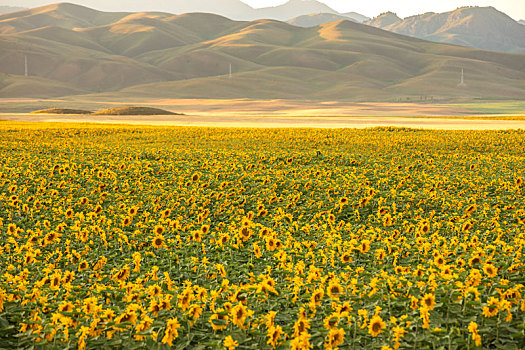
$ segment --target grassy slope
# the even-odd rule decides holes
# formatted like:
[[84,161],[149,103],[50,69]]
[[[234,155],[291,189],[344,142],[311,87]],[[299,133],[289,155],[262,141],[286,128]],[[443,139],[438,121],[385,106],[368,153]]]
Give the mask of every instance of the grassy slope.
[[[447,98],[483,98],[490,97],[525,98],[525,60],[523,55],[496,53],[427,42],[347,21],[328,23],[312,28],[300,28],[276,21],[234,22],[216,15],[198,14],[176,16],[160,13],[127,14],[123,13],[104,13],[72,5],[62,4],[24,11],[0,17],[0,71],[11,74],[10,79],[23,81],[23,55],[27,54],[30,61],[30,73],[52,81],[51,85],[74,86],[69,95],[86,91],[96,93],[122,91],[123,96],[142,95],[168,97],[232,98],[237,97],[377,100],[416,99],[423,95]],[[26,89],[20,92],[20,97],[39,96],[47,89],[33,89],[29,83]],[[461,68],[465,69],[467,88],[457,89]],[[0,96],[13,96],[13,90],[4,91],[0,83]],[[233,69],[232,80],[227,77],[230,63]],[[60,94],[58,88],[52,88],[49,96]]]

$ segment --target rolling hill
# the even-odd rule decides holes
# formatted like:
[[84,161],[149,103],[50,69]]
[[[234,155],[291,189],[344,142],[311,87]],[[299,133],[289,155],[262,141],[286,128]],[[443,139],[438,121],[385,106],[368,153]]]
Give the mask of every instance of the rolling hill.
[[[235,20],[277,19],[276,20],[286,21],[292,18],[313,13],[330,13],[337,14],[339,13],[326,5],[316,0],[290,0],[282,5],[255,9],[240,0],[152,0],[147,1],[139,0],[128,0],[124,2],[118,1],[94,0],[70,0],[70,2],[92,8],[104,11],[115,11],[119,12],[125,9],[130,12],[159,11],[178,14],[191,13],[208,13],[217,14]],[[4,0],[4,3],[28,7],[32,8],[49,4],[49,0]],[[363,22],[366,17],[356,13],[342,14],[352,18],[360,18],[359,22]]]
[[340,15],[327,13],[317,13],[319,14],[314,14],[299,16],[291,19],[286,22],[292,25],[306,28],[313,27],[320,25],[325,23],[338,21],[343,20],[350,20],[355,22],[359,22],[349,17]]
[[22,7],[10,6],[0,6],[0,14],[2,14],[14,12],[26,9]]
[[432,41],[467,46],[487,50],[493,50],[520,53],[525,53],[525,26],[521,25],[505,14],[492,7],[463,7],[450,12],[440,13],[427,13],[402,19],[391,12],[384,13],[366,23],[369,25],[394,32],[399,34],[408,35]]
[[340,14],[346,17],[348,17],[359,23],[363,23],[369,20],[370,20],[370,18],[361,14],[354,12],[348,12]]
[[[407,101],[440,98],[503,98],[525,99],[525,55],[502,53],[435,43],[397,34],[347,20],[332,22],[309,28],[303,28],[272,20],[234,21],[215,15],[202,13],[178,15],[157,12],[141,13],[107,13],[72,4],[56,4],[0,16],[0,97],[46,97],[85,94],[128,97],[203,98],[273,98]],[[465,71],[466,87],[458,87],[461,69]],[[24,76],[26,56],[29,76]]]

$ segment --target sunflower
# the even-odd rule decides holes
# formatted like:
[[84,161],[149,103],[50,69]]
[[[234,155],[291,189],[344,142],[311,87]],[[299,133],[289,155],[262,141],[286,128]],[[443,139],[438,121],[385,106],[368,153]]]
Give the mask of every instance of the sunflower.
[[44,238],[44,245],[48,245],[53,244],[58,237],[58,235],[57,233],[52,231],[53,232],[49,232]]
[[301,317],[295,322],[294,327],[294,331],[293,336],[296,337],[303,333],[307,332],[308,329],[310,329],[310,320],[306,318],[302,317]]
[[[144,332],[152,327],[154,321],[149,316],[145,315],[144,315],[140,318],[142,319],[135,329],[135,332],[138,333]],[[135,340],[139,341],[143,341],[145,337],[146,336],[140,335],[135,335]]]
[[65,313],[63,312],[69,313],[73,311],[74,309],[74,304],[68,301],[65,301],[60,304],[58,309],[59,311],[60,312]]
[[388,227],[386,226],[390,226],[394,224],[394,220],[391,216],[390,214],[386,214],[383,218],[383,226]]
[[138,317],[135,311],[128,310],[123,314],[119,316],[115,319],[115,323],[118,324],[120,324],[126,322],[130,322],[131,324],[135,324],[137,321]]
[[444,258],[441,254],[438,254],[434,259],[434,264],[439,268],[443,267],[445,263],[445,259]]
[[138,212],[138,207],[134,206],[133,205],[130,209],[129,207],[128,214],[132,216],[133,216],[137,214]]
[[472,227],[473,226],[471,222],[469,221],[466,222],[462,225],[461,232],[468,232]]
[[74,211],[70,208],[68,208],[65,213],[65,215],[67,219],[71,219],[73,217],[74,213]]
[[216,268],[219,273],[222,276],[220,277],[226,278],[227,276],[226,269],[225,271],[224,265],[220,264],[216,264]]
[[378,216],[382,216],[388,214],[389,212],[389,208],[387,207],[381,207],[378,211]]
[[210,225],[203,225],[202,224],[201,229],[202,234],[206,234],[209,233],[210,229]]
[[126,280],[129,276],[130,272],[129,271],[129,266],[126,265],[114,275],[114,278],[118,281],[122,281]]
[[279,339],[284,332],[283,331],[281,326],[277,325],[278,326],[271,325],[268,330],[267,334],[269,339],[268,338],[267,344],[273,346],[271,347],[276,348],[278,344]]
[[274,251],[276,247],[276,243],[274,238],[272,237],[266,241],[266,249],[269,251]]
[[59,274],[55,274],[51,277],[50,282],[50,288],[52,289],[56,289],[58,288],[60,284],[61,278]]
[[156,235],[152,240],[152,246],[157,249],[163,247],[165,243],[165,239],[164,236],[160,235]]
[[17,228],[16,224],[9,224],[8,226],[8,230],[9,234],[13,235],[14,234],[17,232]]
[[30,264],[35,261],[34,257],[35,256],[30,253],[28,253],[24,258],[24,265],[26,265]]
[[192,175],[191,180],[192,182],[196,182],[199,181],[200,177],[201,176],[197,173],[196,173]]
[[247,315],[248,317],[248,312],[244,305],[241,302],[231,309],[230,313],[232,317],[232,322],[240,328],[242,329],[245,327],[244,325]]
[[99,205],[98,204],[95,208],[94,213],[96,214],[100,214],[103,210],[103,208]]
[[472,214],[473,212],[477,210],[477,206],[474,204],[470,205],[465,211],[465,214],[468,215]]
[[346,252],[341,256],[341,262],[346,264],[352,262],[352,257],[350,253]]
[[495,268],[495,266],[491,264],[486,264],[483,266],[483,270],[488,277],[493,278],[497,276],[497,268]]
[[327,293],[330,298],[338,300],[339,298],[343,293],[343,289],[341,285],[336,281],[331,281],[328,287],[327,288]]
[[231,335],[227,335],[223,342],[223,346],[228,350],[234,350],[239,344],[236,340],[235,341]]
[[352,311],[353,309],[350,304],[350,302],[346,301],[343,304],[338,307],[338,311],[340,314],[343,313],[348,312],[348,313]]
[[432,311],[434,308],[436,303],[435,300],[435,295],[433,294],[428,293],[426,294],[425,294],[421,301],[421,306],[425,307],[430,311]]
[[379,315],[374,315],[370,320],[370,322],[368,328],[369,334],[370,334],[374,337],[378,336],[386,327],[386,324]]
[[332,314],[326,317],[323,322],[324,326],[325,329],[329,330],[338,325],[339,319],[337,314],[332,313]]
[[360,247],[360,251],[363,253],[367,253],[370,249],[370,241],[368,240],[363,240],[361,243]]
[[341,328],[331,328],[329,332],[327,338],[326,344],[325,344],[327,348],[331,349],[336,348],[336,347],[344,342],[345,331]]
[[484,317],[492,317],[497,315],[499,311],[500,303],[500,302],[497,298],[493,297],[492,297],[487,301],[487,305],[483,307],[483,311],[482,313]]
[[225,234],[221,234],[218,241],[217,241],[219,244],[221,246],[227,243],[230,238],[229,235]]
[[67,284],[71,282],[74,278],[75,273],[72,271],[66,271],[64,274],[63,278],[62,280],[63,284]]
[[377,249],[376,252],[376,256],[375,254],[376,260],[383,260],[386,256],[386,251],[383,249]]
[[478,331],[478,326],[476,322],[472,321],[471,321],[468,327],[468,330],[471,334],[472,338],[475,342],[476,346],[481,346],[482,343],[481,338]]
[[347,205],[349,203],[349,199],[347,197],[343,197],[339,199],[339,205],[342,206]]
[[156,225],[153,230],[153,234],[156,235],[162,235],[164,231],[164,227],[160,225]]
[[422,224],[421,225],[419,229],[420,232],[424,234],[428,234],[426,233],[430,232],[430,226],[428,222],[426,222]]
[[215,312],[210,318],[209,320],[211,325],[214,330],[221,330],[226,328],[229,320],[228,313],[222,308],[218,308]]
[[177,338],[178,336],[178,330],[181,326],[177,318],[173,318],[168,320],[165,332],[161,342],[164,344],[168,344],[170,346],[174,345],[173,344],[173,340]]
[[312,294],[311,299],[311,303],[315,305],[320,306],[321,304],[321,302],[324,296],[324,290],[320,288],[317,288]]
[[359,207],[363,207],[369,203],[370,199],[371,198],[365,197],[363,198],[359,201]]
[[128,226],[132,223],[133,219],[132,217],[127,216],[123,218],[122,225],[124,226]]
[[197,230],[192,232],[192,240],[194,240],[196,242],[201,242],[202,240],[202,232],[199,230]]
[[171,210],[169,209],[164,209],[166,210],[162,211],[161,218],[163,218],[163,219],[170,216],[171,212]]
[[246,226],[242,226],[239,232],[240,235],[243,241],[247,241],[250,237],[252,233],[252,231]]
[[472,266],[483,263],[482,262],[482,260],[480,256],[477,254],[470,258],[468,263],[471,267]]
[[255,242],[253,245],[253,249],[254,253],[257,258],[260,258],[262,255],[260,248]]
[[80,271],[87,269],[89,266],[89,264],[85,260],[81,262],[80,263],[78,269]]

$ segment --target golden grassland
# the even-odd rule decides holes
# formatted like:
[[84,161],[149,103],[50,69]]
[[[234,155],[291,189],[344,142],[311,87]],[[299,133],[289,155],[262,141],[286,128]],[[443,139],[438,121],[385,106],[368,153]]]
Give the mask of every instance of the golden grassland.
[[496,348],[517,349],[524,346],[525,272],[524,131],[432,131],[386,128],[364,130],[169,128],[121,126],[1,123],[0,201],[0,348],[151,348],[234,349],[309,348],[425,349]]

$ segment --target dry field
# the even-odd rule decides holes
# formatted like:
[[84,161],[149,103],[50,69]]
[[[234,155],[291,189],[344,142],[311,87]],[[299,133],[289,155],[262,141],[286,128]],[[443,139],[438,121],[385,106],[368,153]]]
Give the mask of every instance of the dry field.
[[[209,99],[146,99],[133,101],[134,105],[160,108],[185,115],[153,116],[107,116],[85,115],[37,115],[26,113],[39,108],[46,108],[53,106],[68,108],[72,107],[93,110],[130,104],[129,100],[109,100],[95,101],[87,99],[61,100],[1,99],[0,119],[11,121],[86,123],[122,124],[143,125],[227,127],[268,127],[272,128],[293,127],[332,128],[363,128],[389,126],[432,129],[462,130],[511,129],[525,128],[525,120],[520,120],[524,114],[522,103],[493,103],[461,105],[406,103],[355,103],[330,101],[324,102],[289,100]],[[504,121],[499,118],[512,119]],[[496,114],[501,109],[502,114]],[[25,113],[10,113],[16,111]]]

